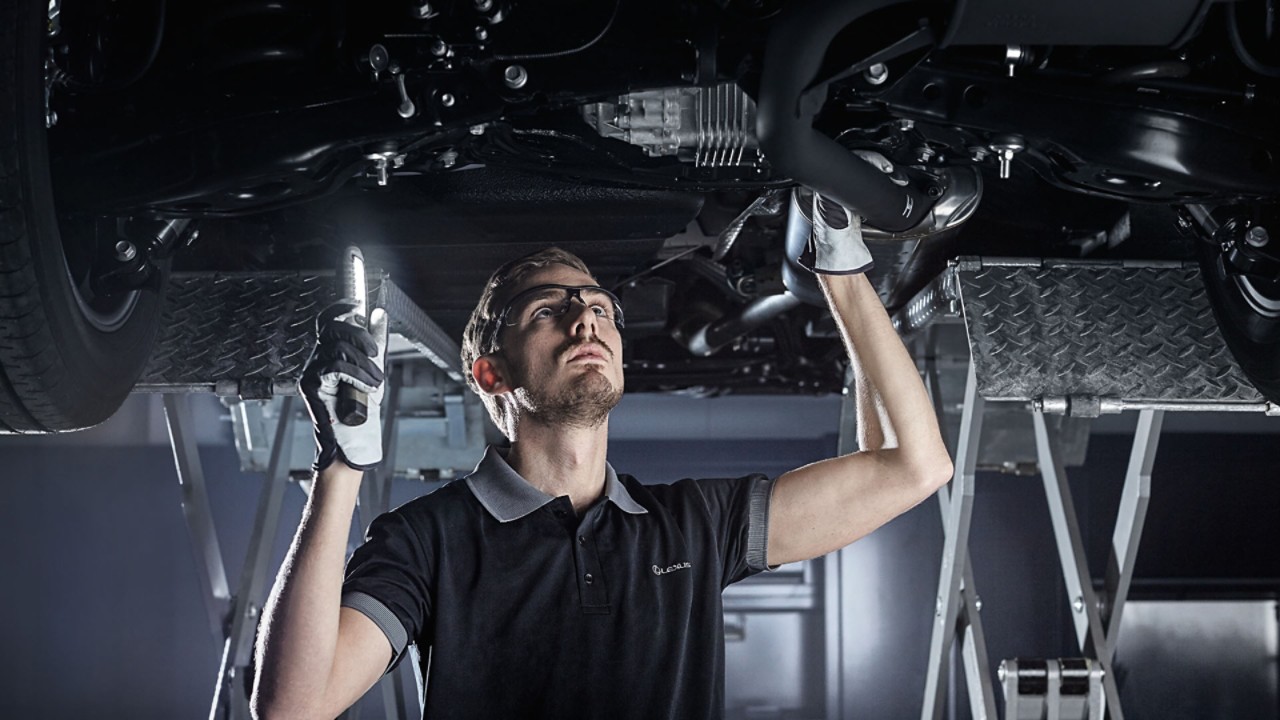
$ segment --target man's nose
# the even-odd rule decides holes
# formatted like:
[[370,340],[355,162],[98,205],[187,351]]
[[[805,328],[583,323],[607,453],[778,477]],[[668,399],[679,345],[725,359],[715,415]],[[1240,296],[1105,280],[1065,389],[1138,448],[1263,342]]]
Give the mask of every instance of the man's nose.
[[568,310],[566,314],[569,318],[571,323],[570,332],[575,336],[580,335],[591,337],[598,335],[598,324],[599,318],[591,306],[579,299],[571,299],[568,304]]

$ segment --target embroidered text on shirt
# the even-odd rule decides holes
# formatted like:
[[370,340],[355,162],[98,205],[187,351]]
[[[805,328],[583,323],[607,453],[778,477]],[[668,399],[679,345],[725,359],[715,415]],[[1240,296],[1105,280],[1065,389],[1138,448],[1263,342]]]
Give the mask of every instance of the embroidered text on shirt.
[[684,562],[668,566],[664,568],[652,564],[651,569],[654,574],[658,576],[684,569],[688,569],[692,567],[690,562]]

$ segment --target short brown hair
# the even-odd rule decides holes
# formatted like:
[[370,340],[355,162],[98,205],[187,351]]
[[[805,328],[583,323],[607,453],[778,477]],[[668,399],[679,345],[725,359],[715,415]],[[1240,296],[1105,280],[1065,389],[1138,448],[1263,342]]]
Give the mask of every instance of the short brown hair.
[[494,271],[485,285],[477,304],[464,329],[461,351],[462,370],[468,386],[480,396],[495,424],[506,432],[505,420],[500,407],[494,399],[481,391],[472,374],[472,367],[479,357],[497,352],[497,340],[500,330],[497,315],[511,295],[511,289],[519,286],[521,281],[536,270],[555,264],[561,264],[592,275],[585,263],[577,256],[560,248],[552,246],[507,262]]

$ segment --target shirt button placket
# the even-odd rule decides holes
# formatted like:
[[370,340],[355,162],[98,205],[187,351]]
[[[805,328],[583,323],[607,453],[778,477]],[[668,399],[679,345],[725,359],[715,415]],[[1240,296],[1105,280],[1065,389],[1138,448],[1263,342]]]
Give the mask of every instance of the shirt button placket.
[[[586,612],[605,612],[609,602],[607,593],[599,571],[599,559],[594,545],[588,541],[587,533],[583,532],[577,535],[577,544],[575,552],[581,572],[580,579],[580,587],[582,603]],[[594,526],[595,514],[599,512],[598,508],[589,513],[583,522],[584,527]]]

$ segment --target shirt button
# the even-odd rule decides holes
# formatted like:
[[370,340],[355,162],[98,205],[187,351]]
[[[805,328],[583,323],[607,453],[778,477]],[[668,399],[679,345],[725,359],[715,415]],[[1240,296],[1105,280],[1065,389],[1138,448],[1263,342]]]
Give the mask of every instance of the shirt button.
[[584,578],[586,583],[589,585],[593,583],[594,579],[592,573],[587,573]]
[[585,546],[587,542],[587,540],[585,536],[579,536],[578,539],[580,545]]

